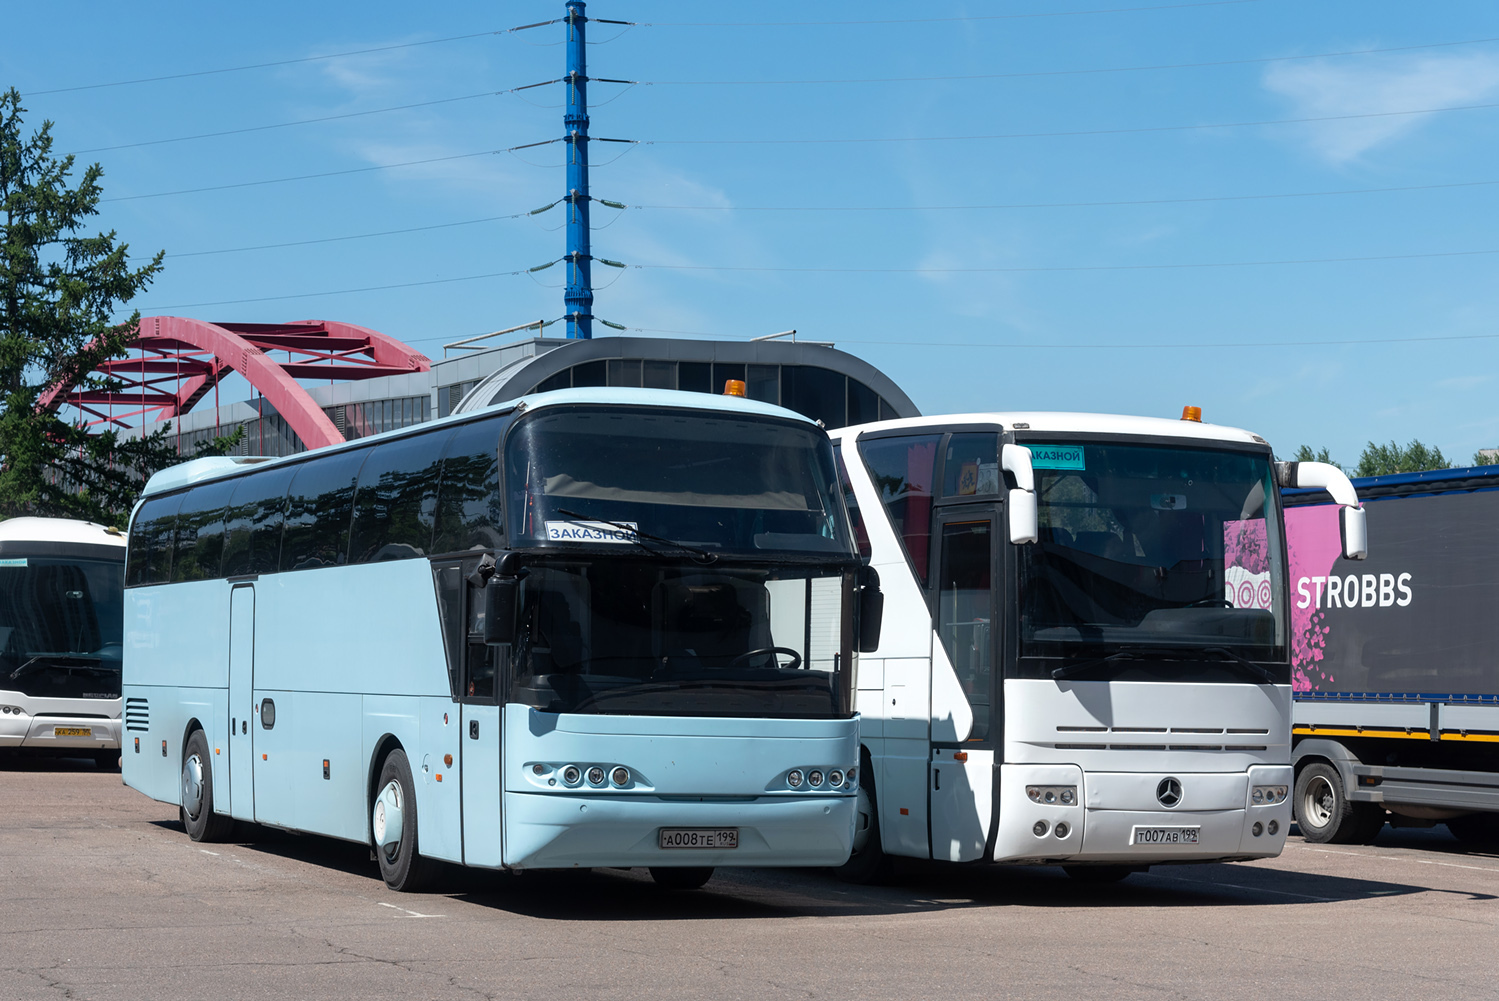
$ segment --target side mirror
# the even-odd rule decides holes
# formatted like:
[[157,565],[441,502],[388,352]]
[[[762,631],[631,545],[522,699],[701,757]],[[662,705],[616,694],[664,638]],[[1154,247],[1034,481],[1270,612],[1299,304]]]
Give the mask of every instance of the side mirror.
[[1007,443],[1002,446],[1001,467],[1012,474],[1017,486],[1007,491],[1007,501],[1009,528],[1009,541],[1013,544],[1037,543],[1039,536],[1038,509],[1030,451],[1027,447]]
[[865,567],[861,570],[857,594],[859,622],[858,627],[857,648],[860,653],[871,653],[879,647],[882,624],[884,602],[877,571],[870,567]]
[[515,621],[519,578],[495,576],[491,578],[482,593],[484,613],[483,634],[484,642],[489,645],[506,644],[513,642],[515,635]]
[[1340,536],[1343,547],[1343,559],[1362,560],[1367,557],[1367,536],[1366,513],[1363,508],[1344,506],[1339,509],[1339,520]]

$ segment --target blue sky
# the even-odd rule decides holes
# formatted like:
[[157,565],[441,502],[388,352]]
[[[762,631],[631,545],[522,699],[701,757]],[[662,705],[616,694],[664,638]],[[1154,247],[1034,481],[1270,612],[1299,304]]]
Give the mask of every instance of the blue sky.
[[[1271,0],[1155,6],[1148,0],[708,5],[673,1],[591,0],[590,16],[641,22],[632,29],[592,25],[589,74],[642,82],[592,87],[593,135],[643,141],[594,145],[593,194],[632,206],[595,212],[594,254],[631,265],[596,269],[596,315],[637,330],[738,339],[794,328],[862,356],[891,374],[925,412],[995,409],[1079,409],[1175,416],[1190,402],[1211,421],[1255,429],[1285,454],[1306,441],[1351,464],[1366,441],[1423,439],[1457,461],[1499,443],[1495,372],[1499,367],[1499,8],[1489,1]],[[510,275],[562,255],[561,211],[509,220],[562,195],[561,147],[492,152],[561,135],[559,86],[496,94],[563,73],[562,27],[502,30],[561,15],[561,2],[324,5],[271,2],[248,5],[50,3],[10,9],[0,51],[0,83],[21,89],[33,123],[53,118],[58,149],[105,166],[103,221],[140,253],[167,250],[167,270],[135,304],[145,313],[257,322],[327,317],[374,327],[438,357],[444,342],[561,313],[561,269]],[[279,65],[122,86],[45,91],[261,63]],[[174,142],[156,141],[341,115],[354,117]],[[338,176],[227,188],[218,186],[337,171]]]

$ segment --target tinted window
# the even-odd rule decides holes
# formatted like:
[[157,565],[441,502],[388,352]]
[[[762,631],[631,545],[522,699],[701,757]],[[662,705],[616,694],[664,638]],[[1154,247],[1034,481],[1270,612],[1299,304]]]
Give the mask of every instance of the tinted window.
[[238,480],[225,517],[225,551],[221,575],[226,577],[275,572],[278,568],[281,532],[286,491],[295,469],[287,467],[259,472]]
[[900,536],[913,569],[924,587],[929,577],[929,552],[933,478],[936,454],[941,434],[871,440],[860,443],[859,449],[895,531]]
[[176,550],[172,573],[173,582],[213,579],[219,577],[224,539],[223,516],[235,486],[235,480],[225,480],[194,488],[185,495],[177,521]]
[[872,556],[872,549],[867,532],[844,460],[841,446],[835,446],[834,452],[841,490],[850,516],[855,539],[860,555],[867,560]]
[[422,434],[379,445],[369,456],[359,473],[349,551],[349,563],[361,563],[423,556],[430,550],[444,439],[452,432],[445,430],[435,434]]
[[433,553],[454,552],[478,548],[487,549],[500,547],[503,535],[503,525],[498,474],[498,452],[501,438],[511,419],[506,415],[460,426],[455,430],[445,451],[436,519],[436,532],[432,547]]
[[288,493],[280,562],[282,571],[341,565],[347,562],[349,532],[356,476],[370,449],[361,449],[331,455],[300,464],[293,478]]
[[142,505],[132,524],[128,545],[127,586],[170,582],[175,530],[176,515],[182,501],[182,494],[148,500]]
[[998,438],[996,433],[965,433],[952,435],[949,439],[945,455],[942,496],[949,497],[996,494],[999,489]]
[[580,363],[572,368],[572,387],[601,387],[607,385],[607,366],[604,360]]

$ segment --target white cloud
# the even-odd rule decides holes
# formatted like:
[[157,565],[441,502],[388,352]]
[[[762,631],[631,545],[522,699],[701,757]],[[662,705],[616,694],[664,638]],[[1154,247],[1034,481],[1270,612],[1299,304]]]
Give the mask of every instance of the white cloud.
[[[1383,58],[1364,61],[1328,60],[1275,63],[1264,73],[1263,84],[1266,89],[1292,101],[1295,116],[1308,118],[1384,113],[1455,106],[1484,101],[1499,94],[1499,55],[1475,54]],[[1298,131],[1318,155],[1337,165],[1354,161],[1373,148],[1414,132],[1434,116],[1397,114],[1379,117],[1308,123]]]

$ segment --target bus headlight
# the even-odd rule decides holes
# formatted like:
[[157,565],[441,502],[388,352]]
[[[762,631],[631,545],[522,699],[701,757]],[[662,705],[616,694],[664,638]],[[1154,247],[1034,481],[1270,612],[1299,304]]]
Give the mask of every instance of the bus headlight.
[[623,787],[629,784],[631,776],[629,770],[622,765],[613,769],[611,777],[616,786]]
[[804,775],[800,769],[793,769],[787,775],[786,781],[789,786],[794,789],[802,786],[804,779]]
[[1255,805],[1272,805],[1285,801],[1288,793],[1288,787],[1283,785],[1272,785],[1268,786],[1254,786],[1251,795],[1251,802]]
[[1075,805],[1077,798],[1076,786],[1026,786],[1027,797],[1034,802],[1046,805]]
[[828,781],[829,785],[836,788],[842,786],[844,779],[844,774],[841,770],[835,769],[828,773]]
[[562,769],[562,778],[565,784],[572,786],[576,785],[580,782],[582,775],[581,770],[578,766],[569,764]]
[[808,774],[808,781],[811,786],[815,788],[821,786],[824,780],[824,774],[819,770],[813,769]]
[[601,767],[596,765],[589,768],[587,775],[588,781],[591,785],[598,786],[603,784],[605,780],[605,770]]

